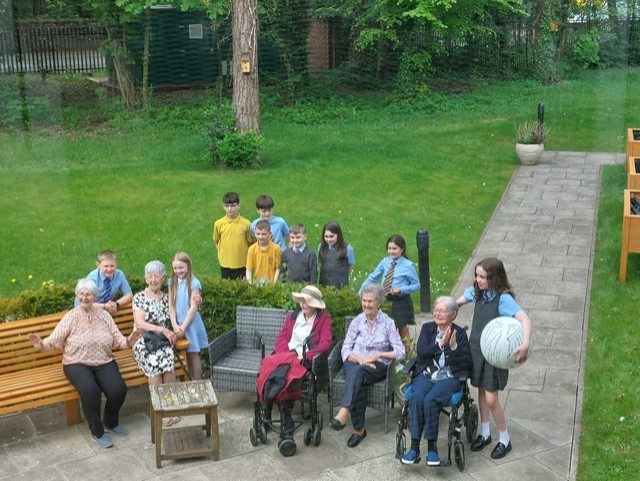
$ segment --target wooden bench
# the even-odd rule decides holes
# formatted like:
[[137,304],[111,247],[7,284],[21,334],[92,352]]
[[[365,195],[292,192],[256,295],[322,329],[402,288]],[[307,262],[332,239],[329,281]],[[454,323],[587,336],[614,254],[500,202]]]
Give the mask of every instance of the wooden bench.
[[[43,352],[36,351],[28,338],[28,333],[35,333],[44,339],[50,334],[66,312],[62,312],[45,316],[8,322],[0,324],[0,415],[8,414],[61,402],[65,403],[67,424],[80,423],[80,406],[78,393],[64,375],[62,365],[62,350],[54,350]],[[147,384],[148,379],[139,368],[131,349],[114,350],[114,356],[122,376],[128,387]],[[128,336],[133,328],[133,315],[131,305],[124,307],[114,314],[113,318],[123,335]],[[189,344],[188,340],[180,340],[175,347],[186,367],[186,350]],[[176,357],[176,376],[184,377],[186,373]]]
[[238,306],[236,312],[236,327],[221,335],[209,344],[211,379],[215,390],[222,390],[252,392],[256,392],[256,379],[263,357],[270,354],[274,350],[276,341],[286,317],[286,311],[281,309],[244,306]]

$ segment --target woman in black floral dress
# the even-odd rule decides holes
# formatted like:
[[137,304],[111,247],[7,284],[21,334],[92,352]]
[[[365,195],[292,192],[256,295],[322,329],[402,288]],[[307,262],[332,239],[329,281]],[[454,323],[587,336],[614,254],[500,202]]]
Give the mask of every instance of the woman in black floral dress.
[[[133,352],[139,367],[149,379],[149,384],[159,384],[171,382],[175,382],[174,363],[174,352],[172,346],[177,340],[175,333],[171,330],[170,325],[168,302],[168,295],[161,291],[166,274],[166,267],[159,261],[151,261],[145,265],[145,280],[148,286],[145,290],[134,295],[133,300],[133,310],[135,327],[144,331],[154,331],[161,334],[167,338],[171,345],[163,347],[153,352],[147,351],[143,337],[139,339],[133,347]],[[179,418],[165,418],[162,423],[166,426],[179,422]]]

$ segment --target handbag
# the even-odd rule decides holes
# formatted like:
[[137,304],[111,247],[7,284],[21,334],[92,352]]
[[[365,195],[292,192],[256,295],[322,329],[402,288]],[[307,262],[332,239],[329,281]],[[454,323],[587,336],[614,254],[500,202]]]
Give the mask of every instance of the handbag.
[[162,334],[155,331],[145,331],[143,334],[143,338],[146,349],[149,352],[154,352],[163,348],[171,345],[168,339]]

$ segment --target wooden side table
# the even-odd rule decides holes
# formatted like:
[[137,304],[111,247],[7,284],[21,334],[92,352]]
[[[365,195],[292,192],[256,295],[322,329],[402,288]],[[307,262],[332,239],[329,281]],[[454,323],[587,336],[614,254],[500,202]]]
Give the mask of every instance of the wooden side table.
[[[213,456],[214,460],[219,460],[219,434],[216,396],[211,381],[195,381],[149,385],[151,401],[150,406],[151,428],[151,441],[155,444],[157,468],[161,468],[161,459],[181,459],[208,456]],[[163,434],[163,426],[162,421],[164,417],[190,416],[198,414],[205,414],[205,426],[191,426],[165,429],[164,438],[164,454],[162,454]]]

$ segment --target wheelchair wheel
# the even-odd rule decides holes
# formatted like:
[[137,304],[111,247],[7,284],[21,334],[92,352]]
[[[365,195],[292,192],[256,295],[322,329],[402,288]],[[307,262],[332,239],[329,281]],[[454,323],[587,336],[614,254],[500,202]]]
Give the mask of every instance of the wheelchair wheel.
[[257,433],[259,441],[262,444],[266,444],[267,440],[267,434],[266,429],[264,425],[260,425],[258,430]]
[[311,444],[313,437],[313,431],[310,426],[305,429],[303,440],[305,445],[308,446]]
[[257,447],[259,443],[256,430],[254,427],[251,427],[249,432],[250,440],[252,446]]
[[402,459],[402,458],[406,452],[406,437],[404,433],[405,432],[398,432],[396,436],[396,451],[395,455],[396,459]]
[[476,403],[472,403],[469,407],[466,417],[466,434],[467,440],[470,444],[476,439],[477,435],[478,427],[479,423],[478,416],[479,416],[478,407]]
[[315,447],[318,447],[320,445],[321,439],[321,427],[319,426],[314,430],[313,435],[313,443]]
[[460,472],[464,471],[465,465],[465,457],[464,446],[461,441],[457,441],[454,446],[455,462]]
[[290,437],[286,437],[280,440],[278,444],[278,448],[282,456],[287,457],[291,457],[296,453],[297,447],[295,441]]

